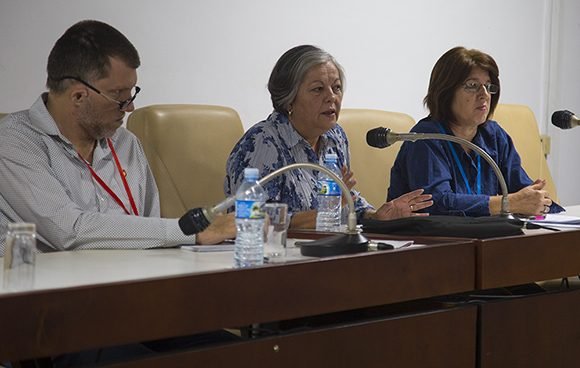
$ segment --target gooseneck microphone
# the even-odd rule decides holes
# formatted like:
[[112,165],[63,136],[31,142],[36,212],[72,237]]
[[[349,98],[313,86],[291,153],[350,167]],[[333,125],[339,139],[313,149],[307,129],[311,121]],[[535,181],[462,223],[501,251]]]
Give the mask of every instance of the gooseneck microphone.
[[561,129],[570,129],[579,125],[580,125],[580,119],[572,112],[568,110],[562,110],[560,111],[556,111],[553,113],[551,118],[552,124],[556,126]]
[[366,136],[367,144],[376,148],[386,148],[399,141],[407,141],[414,142],[418,140],[430,140],[435,139],[449,141],[466,146],[475,151],[491,166],[498,179],[502,193],[500,216],[512,218],[513,217],[509,211],[508,189],[503,175],[498,166],[488,153],[473,143],[465,139],[451,135],[434,133],[394,133],[388,128],[378,127],[368,131]]
[[[354,202],[349,189],[339,176],[325,167],[317,164],[309,163],[293,163],[278,169],[270,173],[259,180],[256,185],[262,186],[276,177],[287,171],[303,168],[307,168],[320,171],[328,175],[338,184],[341,189],[342,195],[348,203],[349,210],[347,224],[347,232],[335,235],[328,238],[324,238],[311,242],[313,244],[305,243],[301,244],[301,254],[308,256],[326,256],[366,251],[368,246],[369,240],[360,234],[360,230],[357,226],[357,219]],[[185,235],[192,235],[200,232],[206,229],[214,219],[217,214],[225,212],[235,204],[235,195],[232,195],[216,205],[209,208],[195,208],[189,211],[179,219],[179,224],[180,228]],[[254,187],[250,187],[247,191],[251,191]]]

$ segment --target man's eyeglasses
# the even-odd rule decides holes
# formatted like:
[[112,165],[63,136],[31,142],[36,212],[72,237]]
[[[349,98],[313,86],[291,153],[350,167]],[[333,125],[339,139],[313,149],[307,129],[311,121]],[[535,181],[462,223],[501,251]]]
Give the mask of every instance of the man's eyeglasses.
[[464,85],[463,86],[464,90],[470,93],[476,94],[480,91],[483,86],[487,92],[492,95],[498,93],[499,91],[499,86],[491,83],[482,84],[482,83],[473,80],[469,80],[462,84]]
[[87,82],[79,78],[71,76],[65,76],[58,79],[59,80],[70,79],[75,80],[81,83],[95,92],[100,95],[112,102],[118,104],[120,110],[123,111],[134,101],[138,93],[140,92],[141,88],[137,86],[134,87],[135,91],[133,95],[129,98],[123,101],[119,101],[110,97],[103,93],[98,89]]

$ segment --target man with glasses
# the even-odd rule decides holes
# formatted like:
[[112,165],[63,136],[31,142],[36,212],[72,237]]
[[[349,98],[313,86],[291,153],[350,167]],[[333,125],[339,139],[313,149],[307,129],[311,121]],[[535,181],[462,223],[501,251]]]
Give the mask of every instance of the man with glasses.
[[[491,118],[499,100],[500,92],[499,70],[495,60],[489,55],[478,50],[455,47],[442,55],[433,68],[427,95],[423,101],[431,113],[413,127],[412,132],[449,134],[471,141],[487,152],[499,166],[506,180],[510,211],[525,215],[539,215],[549,212],[560,212],[564,209],[551,200],[548,192],[544,190],[545,180],[539,179],[533,182],[522,168],[520,158],[509,135]],[[496,215],[500,213],[501,201],[499,182],[492,168],[476,153],[458,144],[440,140],[422,140],[414,143],[406,142],[402,145],[391,172],[391,185],[388,192],[388,201],[416,188],[424,188],[426,193],[432,194],[434,203],[429,209],[430,214],[446,215],[477,216]]]
[[87,20],[73,25],[56,42],[49,56],[47,66],[47,93],[43,93],[29,110],[13,113],[4,118],[0,125],[0,256],[4,253],[4,230],[8,222],[35,222],[38,235],[38,247],[40,251],[113,248],[126,249],[169,247],[185,243],[211,244],[236,236],[233,216],[221,216],[205,231],[195,236],[185,236],[178,225],[178,219],[160,219],[159,197],[156,185],[141,146],[136,137],[122,126],[125,114],[134,110],[133,102],[141,90],[137,85],[137,69],[140,64],[139,54],[129,40],[116,29],[102,22]]
[[[127,249],[169,247],[185,243],[215,243],[236,235],[233,216],[219,216],[209,228],[195,236],[184,236],[176,219],[159,219],[160,210],[158,190],[139,141],[133,134],[121,126],[126,113],[134,110],[133,102],[141,89],[136,86],[140,59],[137,51],[127,38],[114,28],[102,22],[87,20],[75,24],[60,37],[49,55],[47,67],[47,93],[43,93],[29,110],[12,113],[0,121],[0,257],[3,252],[6,222],[31,222],[36,224],[39,251],[112,248]],[[143,356],[162,351],[233,339],[232,335],[223,330],[196,335],[63,355],[49,360],[57,367],[90,366],[117,358]]]

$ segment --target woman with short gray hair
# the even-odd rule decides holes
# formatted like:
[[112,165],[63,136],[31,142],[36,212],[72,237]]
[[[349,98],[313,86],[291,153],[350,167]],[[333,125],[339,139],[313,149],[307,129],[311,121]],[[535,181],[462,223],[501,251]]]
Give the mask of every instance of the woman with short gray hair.
[[288,114],[291,105],[297,95],[299,86],[305,75],[308,71],[313,66],[330,62],[337,68],[342,89],[344,90],[345,86],[345,80],[344,71],[341,65],[327,52],[317,47],[309,45],[303,45],[291,49],[284,54],[277,62],[272,71],[268,84],[268,89],[270,93],[274,109],[278,112]]
[[[234,194],[243,181],[243,170],[247,167],[259,168],[261,176],[293,163],[304,162],[323,164],[325,153],[335,153],[338,158],[338,167],[341,168],[343,180],[351,190],[358,218],[394,219],[418,214],[413,212],[429,207],[432,203],[429,195],[422,194],[424,190],[416,190],[384,204],[376,211],[358,192],[352,189],[356,182],[349,168],[350,156],[346,134],[337,122],[340,111],[345,80],[344,73],[339,63],[326,51],[312,45],[301,45],[291,49],[282,55],[274,67],[268,84],[274,111],[267,119],[258,123],[248,130],[233,149],[227,163],[227,174],[224,185],[226,195]],[[319,172],[308,170],[294,170],[281,175],[264,185],[269,199],[287,203],[292,217],[290,228],[315,228]]]

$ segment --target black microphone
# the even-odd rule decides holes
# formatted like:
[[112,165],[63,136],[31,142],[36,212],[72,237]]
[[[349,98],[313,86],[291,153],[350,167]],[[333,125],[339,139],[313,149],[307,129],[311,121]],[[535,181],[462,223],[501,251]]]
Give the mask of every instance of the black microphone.
[[203,231],[210,225],[210,221],[211,217],[207,213],[205,209],[201,208],[194,208],[189,211],[185,214],[178,220],[178,224],[182,232],[186,235],[191,235],[196,234]]
[[378,127],[368,131],[366,137],[367,144],[373,147],[378,148],[384,148],[388,147],[397,141],[397,140],[392,137],[390,129],[382,127]]
[[562,110],[560,111],[556,111],[553,113],[551,118],[552,124],[562,129],[570,129],[580,125],[580,119],[572,112],[568,110]]

